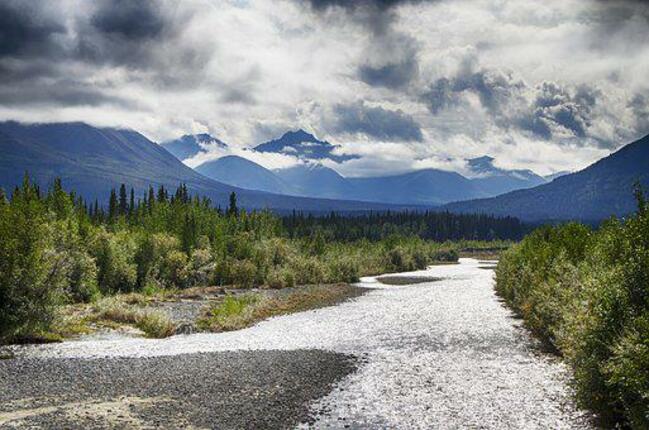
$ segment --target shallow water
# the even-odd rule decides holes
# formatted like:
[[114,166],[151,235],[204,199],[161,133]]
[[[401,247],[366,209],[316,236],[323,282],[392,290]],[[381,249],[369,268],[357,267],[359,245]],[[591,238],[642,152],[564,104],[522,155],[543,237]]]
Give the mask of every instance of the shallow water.
[[569,377],[565,366],[552,357],[538,352],[520,324],[498,300],[493,291],[493,272],[475,259],[462,259],[458,265],[434,266],[427,270],[407,274],[445,278],[441,281],[401,286],[386,286],[371,278],[363,278],[359,285],[374,288],[368,294],[337,306],[270,319],[248,329],[227,333],[178,336],[162,340],[130,339],[73,342],[20,348],[20,355],[80,357],[173,355],[195,352],[246,349],[285,349],[314,348],[354,354],[365,357],[359,371],[345,379],[335,391],[314,405],[319,427],[341,428],[348,424],[352,428],[545,428],[590,428],[587,416],[574,407],[568,385]]

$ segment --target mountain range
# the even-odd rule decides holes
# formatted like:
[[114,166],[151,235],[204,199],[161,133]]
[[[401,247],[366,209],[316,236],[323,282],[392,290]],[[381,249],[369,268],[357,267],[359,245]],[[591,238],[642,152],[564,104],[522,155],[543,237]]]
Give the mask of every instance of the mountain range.
[[[337,155],[332,152],[337,147],[302,130],[288,132],[276,139],[257,146],[248,151],[295,155],[301,162],[289,168],[269,170],[240,156],[228,156],[206,162],[195,169],[200,173],[218,181],[238,187],[290,195],[399,204],[438,205],[454,201],[493,196],[518,189],[527,188],[548,182],[544,178],[528,170],[505,170],[494,166],[494,158],[484,157],[467,160],[472,177],[468,178],[457,173],[434,169],[426,169],[392,176],[360,178],[346,178],[334,170],[321,164],[323,160],[338,162],[350,159],[351,155]],[[176,141],[175,146],[187,142],[187,149],[175,148],[179,153],[187,153],[194,145],[194,140],[204,140],[219,141],[213,137],[186,136]]]
[[624,216],[637,209],[633,194],[634,183],[640,183],[646,190],[649,186],[649,136],[645,136],[578,172],[561,176],[546,184],[530,189],[514,191],[492,198],[453,203],[442,207],[448,211],[463,213],[485,213],[499,215],[511,215],[527,221],[569,220],[598,221],[614,215]]
[[[597,221],[613,215],[626,215],[634,210],[633,187],[637,181],[649,188],[649,135],[628,145],[579,172],[544,178],[527,170],[508,170],[495,167],[493,158],[485,157],[468,160],[470,175],[433,169],[426,169],[393,176],[365,178],[345,178],[332,169],[309,159],[287,169],[270,170],[242,157],[229,156],[210,161],[192,170],[167,151],[169,144],[159,145],[133,130],[94,127],[83,123],[26,124],[11,121],[0,123],[0,187],[9,191],[21,182],[25,172],[44,187],[60,176],[66,188],[72,189],[85,198],[105,201],[109,191],[123,183],[134,187],[140,196],[150,185],[172,188],[184,182],[192,194],[207,196],[216,204],[226,204],[229,194],[236,191],[241,206],[251,208],[270,208],[276,210],[337,211],[421,209],[441,205],[440,209],[461,213],[481,213],[516,216],[525,221],[574,220]],[[209,135],[183,136],[172,146],[177,154],[193,154],[186,147],[193,147],[194,154],[210,151],[209,145],[226,145]],[[326,154],[315,149],[303,155]],[[278,148],[286,148],[283,144],[273,143]]]
[[281,195],[244,189],[225,184],[206,177],[186,166],[164,148],[135,131],[111,128],[97,128],[84,123],[25,124],[11,121],[0,123],[0,186],[9,192],[21,182],[25,172],[43,187],[47,187],[56,177],[60,177],[65,187],[76,192],[88,200],[99,199],[101,203],[106,201],[111,188],[117,188],[122,182],[134,188],[139,196],[151,185],[174,189],[181,183],[185,183],[192,194],[210,197],[215,204],[226,205],[231,192],[236,192],[240,206],[250,208],[269,208],[282,211],[295,209],[309,211],[343,211],[396,209],[400,207],[383,204],[348,201],[338,201]]

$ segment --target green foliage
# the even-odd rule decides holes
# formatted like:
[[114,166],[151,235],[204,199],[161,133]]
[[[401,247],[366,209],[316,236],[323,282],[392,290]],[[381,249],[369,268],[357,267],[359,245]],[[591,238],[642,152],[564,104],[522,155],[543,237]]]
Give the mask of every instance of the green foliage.
[[[299,285],[358,281],[359,277],[383,272],[421,269],[436,261],[455,261],[462,246],[483,246],[479,243],[451,244],[423,240],[416,234],[429,235],[432,227],[424,225],[427,220],[442,229],[445,224],[434,224],[433,220],[451,222],[456,219],[451,215],[386,214],[354,218],[351,222],[333,213],[325,219],[295,215],[282,219],[266,211],[248,212],[236,206],[236,195],[231,196],[228,212],[223,213],[208,200],[190,196],[183,184],[173,194],[161,185],[156,191],[151,187],[140,199],[124,185],[111,192],[105,208],[97,201],[90,205],[64,190],[60,180],[56,180],[45,195],[26,176],[25,183],[8,198],[0,197],[0,342],[46,332],[52,324],[54,307],[62,304],[95,301],[100,297],[119,293],[142,292],[149,295],[163,290],[213,285],[229,285],[242,288],[260,287],[283,288]],[[465,225],[483,228],[491,222],[489,218],[477,218]],[[377,229],[377,222],[395,221],[394,226]]]
[[649,428],[649,217],[643,198],[638,198],[639,212],[622,222],[612,219],[593,232],[581,225],[571,224],[552,228],[546,227],[536,230],[520,243],[503,254],[497,269],[497,290],[507,303],[523,316],[528,327],[550,346],[565,356],[575,371],[577,395],[582,404],[599,412],[605,424],[618,424],[639,429]]

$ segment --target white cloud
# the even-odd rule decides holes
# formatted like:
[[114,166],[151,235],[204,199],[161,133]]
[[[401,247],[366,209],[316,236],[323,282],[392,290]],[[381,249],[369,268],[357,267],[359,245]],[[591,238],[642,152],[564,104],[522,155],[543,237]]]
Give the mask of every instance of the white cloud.
[[[341,147],[342,153],[359,153],[361,157],[332,167],[348,176],[398,173],[416,168],[464,169],[464,159],[489,154],[502,166],[533,169],[541,173],[581,168],[609,152],[604,147],[616,148],[648,131],[649,24],[640,2],[579,0],[549,2],[484,0],[412,2],[391,10],[379,29],[367,24],[368,16],[359,18],[343,11],[317,13],[298,0],[160,0],[154,4],[167,28],[154,38],[139,42],[141,58],[125,57],[130,50],[106,49],[108,58],[89,58],[78,55],[82,35],[100,46],[119,48],[115,41],[104,42],[91,27],[99,5],[81,0],[63,0],[56,5],[34,2],[36,11],[64,25],[67,32],[54,35],[53,44],[59,50],[42,71],[42,58],[0,54],[0,118],[30,121],[87,121],[98,125],[130,127],[159,142],[189,133],[209,132],[232,146],[227,154],[239,155],[270,168],[289,166],[299,161],[289,154],[271,155],[242,150],[295,128],[303,128]],[[531,111],[544,83],[553,82],[569,93],[558,107],[552,106],[541,114],[551,135],[546,139],[515,126],[521,116]],[[462,75],[487,78],[474,81],[435,114],[421,97],[439,78],[454,79]],[[383,132],[368,136],[372,120],[391,116],[422,133],[411,132],[408,141],[397,142],[398,133],[377,124]],[[356,106],[364,122],[355,127],[342,127],[336,117],[336,106]],[[598,91],[597,102],[584,111],[575,100],[575,91],[584,84]],[[503,86],[493,90],[498,109],[488,106],[479,86],[485,83],[521,84],[513,90]],[[192,165],[224,154],[209,152],[187,162]],[[376,115],[361,115],[361,106]],[[109,0],[97,4],[112,5]]]

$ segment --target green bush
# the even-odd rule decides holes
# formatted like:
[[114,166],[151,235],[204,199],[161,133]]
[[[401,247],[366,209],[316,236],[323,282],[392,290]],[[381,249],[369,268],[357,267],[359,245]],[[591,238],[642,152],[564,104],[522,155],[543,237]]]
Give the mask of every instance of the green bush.
[[45,210],[41,202],[37,200],[35,190],[28,185],[15,196],[13,205],[0,204],[0,282],[0,342],[27,336],[48,330],[54,316],[53,312],[62,292],[66,275],[62,256],[55,252],[51,225],[47,223]]
[[278,269],[274,269],[269,272],[266,278],[265,283],[269,288],[277,289],[295,287],[295,276],[291,269],[285,268],[280,268]]
[[638,213],[623,222],[611,219],[594,232],[584,226],[576,224],[540,228],[503,254],[496,270],[497,291],[524,319],[527,326],[547,344],[563,354],[575,371],[577,397],[581,404],[598,412],[604,424],[628,426],[638,429],[649,428],[649,212],[641,204]]

